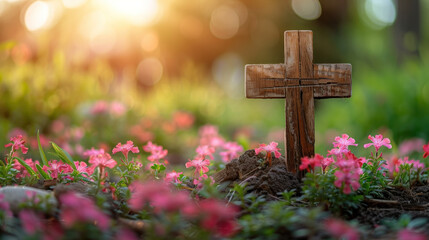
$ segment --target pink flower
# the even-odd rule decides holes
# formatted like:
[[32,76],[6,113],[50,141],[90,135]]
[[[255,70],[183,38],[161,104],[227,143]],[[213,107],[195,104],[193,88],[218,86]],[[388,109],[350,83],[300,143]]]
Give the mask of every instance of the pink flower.
[[[19,171],[16,175],[16,179],[17,178],[29,177],[30,175],[30,174],[25,167],[21,165],[16,158],[13,164],[13,168],[17,169]],[[36,164],[39,164],[39,161],[34,161],[34,163],[32,159],[25,159],[24,161],[37,173]]]
[[334,148],[330,150],[328,150],[328,152],[327,156],[333,156],[333,155],[338,157],[342,155],[344,153],[349,152],[349,150],[347,149],[338,148]]
[[423,170],[425,167],[424,163],[423,163],[418,160],[408,160],[408,157],[404,158],[404,164],[408,164],[413,166],[413,169],[418,170]]
[[112,168],[116,166],[117,162],[111,158],[111,156],[107,153],[103,153],[105,154],[92,155],[89,160],[89,163],[92,164],[92,168],[100,167],[100,169],[103,168],[103,169],[106,167]]
[[223,147],[225,151],[219,153],[222,158],[223,162],[226,163],[230,162],[231,160],[239,157],[239,152],[241,152],[243,151],[243,147],[235,142],[228,142],[224,144]]
[[404,156],[416,151],[418,151],[422,148],[424,144],[424,140],[420,138],[412,138],[414,139],[409,139],[405,141],[404,141],[398,146],[400,156]]
[[393,176],[394,174],[399,172],[399,166],[403,164],[405,162],[402,159],[395,156],[385,163],[386,167],[389,171],[390,175]]
[[212,176],[208,177],[208,175],[206,174],[204,174],[202,175],[197,178],[193,180],[194,185],[196,185],[196,189],[200,190],[201,189],[203,188],[204,184],[205,181],[210,178],[211,181],[210,182],[211,185],[215,183],[215,182]]
[[216,148],[216,147],[220,146],[224,144],[224,139],[219,135],[217,127],[212,125],[204,125],[206,126],[202,126],[199,131],[200,139],[200,145],[208,145]]
[[390,149],[392,148],[392,145],[390,143],[390,139],[388,138],[382,138],[384,137],[380,134],[374,137],[370,135],[367,137],[373,142],[364,145],[364,148],[367,148],[371,146],[374,146],[377,152],[381,146],[384,146]]
[[397,237],[398,240],[426,240],[427,238],[424,234],[415,232],[415,231],[408,229],[403,229],[398,232]]
[[210,168],[206,167],[210,165],[210,161],[208,159],[200,158],[195,158],[197,159],[190,160],[185,164],[186,168],[193,167],[195,167],[195,176],[199,176],[209,171],[209,169]]
[[200,213],[203,217],[201,224],[201,227],[210,231],[222,237],[230,237],[235,234],[238,229],[238,225],[235,218],[240,210],[233,205],[226,206],[223,202],[213,199],[207,199],[200,202]]
[[335,137],[335,142],[333,142],[334,147],[337,147],[341,149],[348,149],[348,146],[356,146],[359,144],[355,144],[355,139],[351,138],[346,134],[343,134],[342,137]]
[[53,179],[57,179],[59,174],[65,169],[67,169],[68,165],[63,163],[56,160],[51,160],[53,161],[49,161],[48,164],[50,166],[43,166],[43,169],[44,171],[49,173],[50,171],[50,174]]
[[85,157],[91,157],[93,155],[103,154],[105,153],[104,149],[95,149],[92,147],[91,149],[84,152],[83,155]]
[[196,152],[197,152],[199,157],[203,158],[208,157],[213,160],[214,159],[213,154],[215,152],[215,148],[207,145],[205,145],[197,147]]
[[308,172],[312,171],[317,166],[321,166],[321,161],[325,158],[317,153],[314,157],[310,158],[306,156],[302,158],[301,159],[301,164],[299,168],[301,170],[307,169]]
[[332,219],[325,220],[324,225],[326,229],[331,235],[337,239],[358,240],[360,236],[358,230],[351,226],[345,222],[344,221],[331,218]]
[[120,103],[122,102],[115,101],[110,104],[110,113],[114,116],[118,117],[124,115],[127,109],[124,104]]
[[28,148],[24,146],[25,141],[24,140],[22,135],[18,135],[14,137],[11,137],[10,140],[12,142],[7,144],[3,147],[12,147],[12,151],[14,152],[19,149],[21,149],[22,153],[25,154],[28,152]]
[[144,183],[138,182],[134,182],[130,185],[130,189],[132,193],[131,197],[128,203],[133,211],[138,211],[142,209],[146,206],[150,206],[154,208],[156,214],[163,211],[172,212],[178,211],[184,209],[193,208],[194,203],[189,197],[188,193],[182,192],[172,192],[167,183],[161,182],[148,182]]
[[74,163],[76,167],[78,172],[83,173],[87,173],[88,176],[92,175],[94,171],[94,169],[87,166],[88,165],[84,162],[75,161]]
[[41,230],[42,228],[42,223],[40,218],[34,211],[27,209],[23,209],[19,214],[19,218],[24,229],[28,234],[33,234],[36,232]]
[[169,183],[172,182],[179,184],[182,183],[179,179],[180,175],[184,173],[182,172],[175,172],[174,170],[171,172],[167,173],[165,178],[164,180]]
[[77,223],[85,222],[88,223],[94,223],[101,229],[106,231],[109,227],[110,223],[110,219],[96,207],[94,203],[89,199],[78,195],[72,192],[68,192],[60,196],[61,208],[61,216],[60,216],[63,221],[65,226],[70,227]]
[[168,152],[168,150],[163,149],[163,147],[152,143],[152,142],[148,141],[147,145],[143,146],[143,150],[147,152],[150,152],[151,154],[148,158],[149,161],[159,164],[159,161],[167,156]]
[[194,122],[195,118],[192,114],[186,112],[178,111],[173,114],[173,121],[177,127],[182,129],[186,129],[192,126]]
[[352,159],[351,160],[349,155],[349,159],[343,159],[341,158],[337,160],[336,164],[338,168],[336,172],[334,174],[336,177],[336,181],[335,179],[334,185],[339,188],[343,188],[343,192],[346,194],[350,194],[352,190],[354,191],[358,189],[360,186],[359,179],[360,181],[360,175],[364,173],[363,172],[361,168],[359,167],[358,162],[357,162]]
[[118,152],[122,152],[126,159],[128,159],[128,154],[130,151],[134,153],[139,153],[139,148],[134,146],[132,141],[127,141],[127,143],[123,145],[120,143],[118,143],[114,149],[112,151],[113,154],[116,154]]
[[90,113],[94,115],[107,113],[109,109],[108,103],[105,101],[102,100],[95,102],[91,109],[90,108]]
[[281,155],[282,154],[278,151],[281,150],[277,147],[278,143],[274,142],[272,142],[268,145],[264,144],[260,144],[260,146],[259,147],[255,149],[255,153],[257,156],[260,152],[265,151],[266,151],[267,155],[272,153],[273,151],[276,158],[279,158]]
[[428,157],[429,153],[429,143],[423,146],[424,155],[423,153],[423,158],[424,158]]
[[331,157],[325,157],[327,158],[323,158],[323,160],[321,160],[322,171],[325,172],[327,167],[333,163],[334,161],[335,160]]

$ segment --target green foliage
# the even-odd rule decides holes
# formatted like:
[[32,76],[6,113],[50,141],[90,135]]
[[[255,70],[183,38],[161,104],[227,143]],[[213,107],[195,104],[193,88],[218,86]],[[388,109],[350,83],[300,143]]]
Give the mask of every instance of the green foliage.
[[13,167],[12,161],[8,161],[8,162],[6,165],[1,159],[0,162],[0,185],[3,186],[12,185],[17,183],[16,175],[18,172],[18,170],[14,168]]
[[[353,68],[359,70],[353,74],[352,98],[345,100],[334,99],[332,100],[325,100],[320,104],[316,115],[316,129],[322,133],[327,133],[328,130],[335,129],[348,132],[351,135],[355,136],[358,141],[366,140],[368,133],[381,130],[387,130],[390,136],[394,142],[400,142],[409,138],[418,137],[425,139],[429,139],[429,128],[426,126],[429,121],[429,115],[426,114],[429,103],[429,85],[427,81],[429,77],[429,69],[427,60],[422,62],[408,62],[398,67],[394,64],[388,65],[377,65],[377,68],[373,68],[364,63],[360,63],[354,64]],[[379,109],[383,109],[382,113]]]
[[58,146],[58,145],[53,142],[51,142],[51,143],[56,155],[65,163],[69,165],[76,171],[77,171],[77,169],[72,158],[69,153],[64,150]]
[[41,159],[42,166],[46,166],[48,165],[48,161],[45,154],[40,141],[39,131],[37,131],[37,137],[38,147]]
[[270,239],[268,240],[283,239],[302,238],[309,239],[317,239],[318,235],[321,231],[321,222],[329,216],[326,212],[322,212],[320,208],[307,209],[305,208],[295,208],[287,205],[287,203],[283,201],[276,202],[271,202],[266,204],[260,213],[246,215],[240,218],[239,221],[242,229],[234,239]]
[[358,194],[355,192],[348,194],[343,193],[342,189],[335,186],[334,184],[335,178],[334,173],[336,169],[329,169],[325,174],[307,173],[303,181],[303,185],[302,189],[303,193],[302,198],[308,201],[311,206],[323,206],[327,207],[330,211],[337,214],[348,215],[352,215],[354,211],[358,209],[360,202],[364,199],[362,195]]

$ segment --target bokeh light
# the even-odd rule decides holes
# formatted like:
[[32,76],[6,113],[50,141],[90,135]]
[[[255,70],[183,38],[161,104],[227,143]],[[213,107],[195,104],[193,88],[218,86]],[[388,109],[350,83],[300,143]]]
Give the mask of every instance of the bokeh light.
[[235,98],[242,98],[244,95],[242,90],[243,88],[242,83],[243,83],[242,79],[244,78],[244,73],[243,69],[245,65],[243,59],[239,55],[235,53],[230,52],[222,55],[217,58],[214,62],[212,66],[212,73],[214,78],[217,82],[222,88],[226,89],[230,97]]
[[163,66],[161,62],[156,58],[147,58],[143,60],[139,63],[139,64],[136,71],[136,77],[139,82],[147,86],[152,86],[159,82],[163,74]]
[[149,24],[155,20],[159,12],[159,6],[157,0],[97,0],[96,5],[106,10],[113,15],[114,15],[127,21],[132,24],[139,26]]
[[44,28],[47,24],[49,19],[50,11],[49,4],[45,2],[41,1],[36,1],[30,5],[25,13],[25,24],[28,30],[33,31],[38,30]]
[[292,3],[291,1],[293,11],[301,18],[307,20],[313,20],[317,19],[321,16],[322,10],[319,0],[292,0]]
[[141,40],[141,46],[144,51],[149,52],[156,50],[159,44],[159,40],[158,35],[154,32],[150,31],[152,32],[149,32],[144,35],[143,36]]
[[218,38],[223,39],[227,39],[231,38],[236,35],[239,29],[240,25],[240,19],[236,11],[232,7],[225,5],[223,5],[218,7],[212,12],[211,16],[210,25],[210,29],[213,35]]
[[25,11],[23,17],[23,21],[26,27],[30,31],[35,31],[50,28],[57,22],[61,16],[63,11],[62,6],[59,2],[55,1],[36,1],[31,3]]
[[385,27],[393,24],[396,18],[396,10],[395,5],[392,0],[366,0],[365,3],[365,11],[370,21],[370,25],[374,28],[383,28]]
[[80,32],[81,36],[88,40],[90,49],[97,53],[102,54],[108,53],[114,46],[116,41],[116,33],[109,23],[106,15],[101,11],[95,11],[88,15],[83,18],[80,24]]

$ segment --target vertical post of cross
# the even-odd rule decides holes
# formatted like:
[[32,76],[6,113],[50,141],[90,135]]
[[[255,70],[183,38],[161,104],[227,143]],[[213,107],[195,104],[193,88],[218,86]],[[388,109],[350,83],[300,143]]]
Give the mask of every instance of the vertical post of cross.
[[[315,130],[314,127],[314,106],[313,87],[309,86],[302,87],[302,81],[313,79],[313,45],[312,41],[313,37],[311,31],[286,31],[284,34],[286,77],[285,81],[290,82],[296,82],[299,87],[287,88],[285,90],[286,99],[285,112],[286,127],[285,132],[285,155],[287,160],[287,167],[288,171],[298,173],[299,171],[299,166],[302,157],[314,155]],[[302,171],[299,175],[303,175]]]

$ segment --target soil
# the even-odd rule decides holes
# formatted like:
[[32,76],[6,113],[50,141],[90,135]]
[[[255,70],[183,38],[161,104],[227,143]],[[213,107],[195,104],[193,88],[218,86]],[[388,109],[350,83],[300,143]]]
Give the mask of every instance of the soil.
[[[241,184],[245,184],[250,188],[249,192],[255,192],[258,196],[263,195],[269,200],[278,200],[277,193],[287,190],[295,189],[299,195],[299,191],[301,184],[295,175],[286,170],[285,161],[283,157],[272,159],[272,166],[264,162],[264,155],[256,155],[254,150],[248,150],[244,154],[228,163],[225,168],[214,175],[214,178],[217,183],[231,183],[227,186],[231,186],[236,183]],[[376,199],[365,199],[362,206],[353,218],[360,223],[368,226],[373,229],[387,219],[397,219],[404,214],[408,214],[412,219],[419,218],[427,218],[428,221],[424,228],[427,235],[429,235],[429,184],[420,184],[420,186],[413,186],[410,188],[389,188],[383,191],[383,196]]]
[[245,184],[251,192],[254,192],[258,195],[263,195],[269,199],[273,200],[277,198],[277,193],[294,189],[299,190],[301,184],[294,174],[290,173],[286,169],[285,161],[283,157],[277,158],[272,158],[271,167],[269,163],[265,162],[265,158],[262,154],[256,155],[254,150],[248,150],[237,159],[235,159],[228,163],[225,168],[214,175],[214,178],[217,183],[230,182],[231,187],[234,183]]

